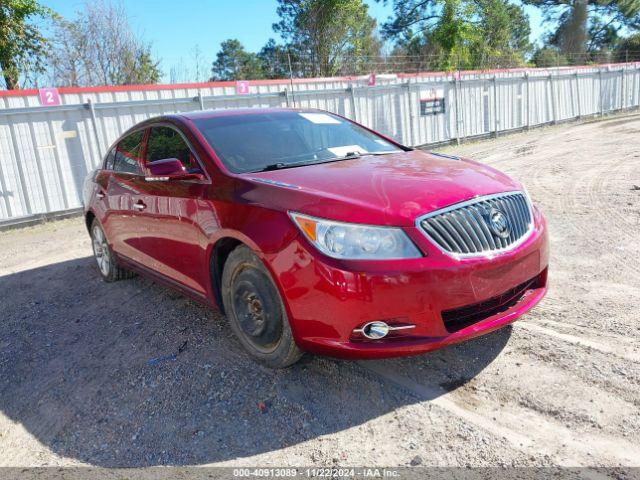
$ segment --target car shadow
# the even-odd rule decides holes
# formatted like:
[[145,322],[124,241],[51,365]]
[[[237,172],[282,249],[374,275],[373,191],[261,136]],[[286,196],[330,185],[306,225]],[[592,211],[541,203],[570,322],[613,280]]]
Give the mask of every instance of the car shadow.
[[[89,256],[0,277],[2,320],[0,324],[0,407],[3,414],[19,424],[49,449],[61,456],[104,467],[136,467],[156,465],[195,465],[234,459],[272,451],[356,426],[408,404],[425,401],[465,384],[492,362],[508,341],[512,329],[506,328],[471,341],[418,357],[372,362],[351,362],[308,356],[290,369],[275,371],[256,365],[242,351],[221,315],[141,277],[109,284],[102,282]],[[381,370],[407,378],[418,378],[428,393],[420,396],[377,373]]]

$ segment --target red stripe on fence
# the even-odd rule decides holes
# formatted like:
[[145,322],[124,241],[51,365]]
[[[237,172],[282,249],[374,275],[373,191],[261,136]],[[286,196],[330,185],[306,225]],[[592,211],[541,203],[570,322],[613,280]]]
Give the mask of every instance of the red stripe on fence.
[[[58,87],[59,94],[106,93],[136,91],[156,91],[186,89],[213,88],[235,87],[236,81],[217,81],[213,82],[169,84],[152,84],[84,87]],[[594,65],[566,66],[550,68],[524,68],[477,70],[468,70],[458,72],[462,76],[467,75],[527,72],[535,71],[585,69],[601,67],[612,67],[628,65],[639,66],[640,62],[630,62],[628,63],[617,63]],[[343,77],[308,78],[299,78],[293,79],[294,84],[317,82],[351,81],[362,79],[369,76],[345,76]],[[436,77],[440,76],[444,77],[453,75],[457,72],[439,72],[398,73],[397,78]],[[33,96],[38,96],[38,89],[0,90],[0,97]],[[264,86],[281,84],[285,85],[290,83],[291,79],[266,79],[262,80],[248,80],[250,86]]]

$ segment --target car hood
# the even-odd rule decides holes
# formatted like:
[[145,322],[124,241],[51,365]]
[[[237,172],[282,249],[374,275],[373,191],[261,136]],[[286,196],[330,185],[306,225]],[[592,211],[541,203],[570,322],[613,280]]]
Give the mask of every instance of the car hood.
[[294,211],[323,218],[369,224],[406,226],[413,225],[417,216],[478,196],[522,189],[521,185],[506,175],[490,167],[468,160],[441,156],[417,150],[382,156],[365,156],[355,159],[265,172],[242,174],[244,184],[238,192],[244,200],[271,208]]

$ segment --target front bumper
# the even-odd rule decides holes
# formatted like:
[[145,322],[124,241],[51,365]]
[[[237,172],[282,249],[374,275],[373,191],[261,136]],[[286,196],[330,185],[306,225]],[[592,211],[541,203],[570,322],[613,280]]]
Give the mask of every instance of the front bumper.
[[[453,258],[443,253],[415,227],[405,231],[425,254],[424,258],[392,261],[338,261],[323,256],[300,235],[282,251],[266,259],[271,267],[283,297],[295,339],[301,348],[310,352],[346,358],[380,358],[419,354],[490,332],[512,322],[536,305],[547,291],[548,240],[545,219],[534,208],[534,229],[527,239],[515,249],[493,257]],[[469,312],[468,306],[488,305],[503,297],[516,286],[524,286],[517,296],[496,309],[487,309],[487,316],[477,315],[472,323],[454,329],[442,319],[453,312]],[[416,325],[400,334],[372,342],[352,332],[369,321],[381,320],[393,325]]]

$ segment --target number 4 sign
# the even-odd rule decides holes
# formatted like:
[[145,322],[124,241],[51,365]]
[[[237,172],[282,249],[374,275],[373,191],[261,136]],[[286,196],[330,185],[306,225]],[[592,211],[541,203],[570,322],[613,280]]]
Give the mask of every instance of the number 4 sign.
[[38,90],[40,102],[42,106],[56,106],[61,104],[59,93],[57,88],[42,88]]

